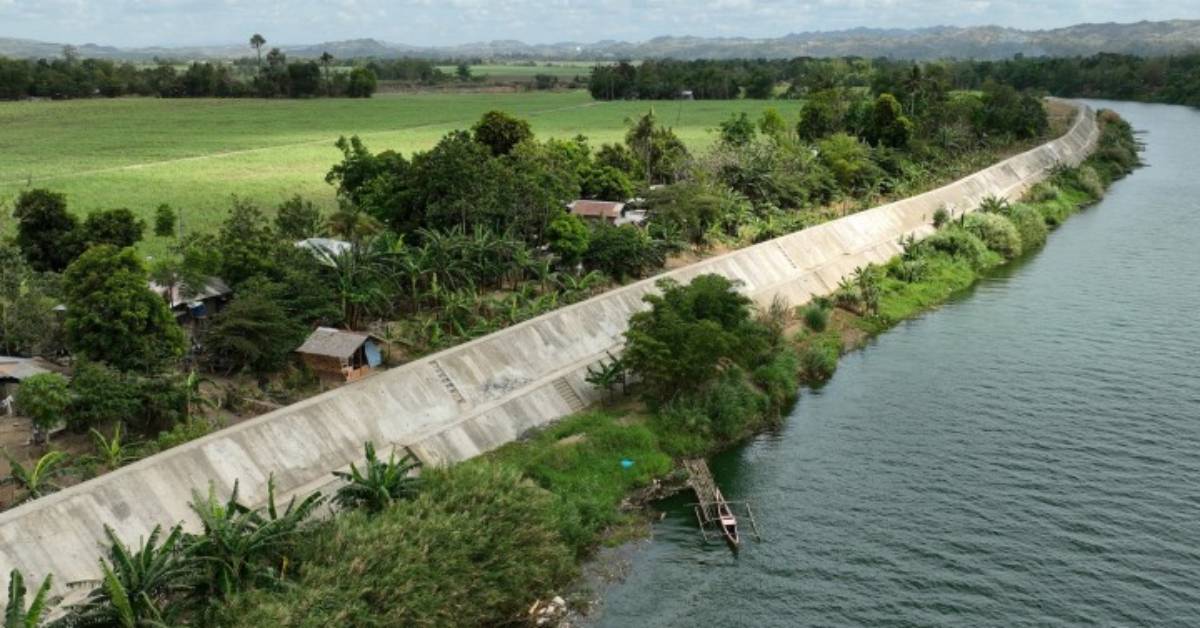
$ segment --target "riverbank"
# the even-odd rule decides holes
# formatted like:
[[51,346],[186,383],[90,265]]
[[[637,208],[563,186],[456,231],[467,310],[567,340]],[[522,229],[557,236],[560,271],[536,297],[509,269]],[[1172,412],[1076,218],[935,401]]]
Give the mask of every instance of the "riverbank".
[[[943,225],[929,240],[907,244],[905,254],[882,266],[868,266],[829,299],[821,299],[795,311],[787,330],[801,363],[800,380],[806,386],[820,386],[834,374],[840,357],[865,346],[872,337],[944,303],[1002,265],[1037,252],[1044,244],[1049,231],[1077,212],[1101,199],[1109,185],[1139,165],[1131,128],[1111,112],[1099,112],[1102,136],[1095,153],[1078,168],[1063,169],[1029,191],[1023,202],[1015,204],[989,200],[979,211]],[[563,448],[592,449],[587,457],[608,450],[619,456],[620,426],[631,432],[645,430],[658,438],[659,447],[644,447],[636,453],[652,463],[647,468],[660,469],[666,456],[677,462],[684,455],[713,455],[745,440],[702,441],[685,434],[664,432],[661,420],[642,405],[628,400],[609,409],[569,418],[529,440],[512,444],[493,455],[498,461],[519,466],[543,486],[566,500],[586,498],[608,503],[608,509],[597,508],[606,524],[595,532],[591,542],[610,548],[649,533],[649,526],[660,517],[652,503],[687,487],[679,466],[671,465],[666,473],[621,474],[586,465],[572,466],[563,478],[544,472],[539,452]],[[620,579],[628,552],[604,550],[584,566],[586,585],[572,589],[575,616],[586,616],[587,607],[596,602],[590,589],[609,576]],[[769,428],[777,415],[764,415],[752,433]],[[598,491],[579,490],[578,482],[585,477],[588,488],[606,487]]]
[[[668,404],[655,411],[628,399],[605,409],[578,414],[480,459],[428,473],[430,484],[417,503],[381,514],[384,521],[351,514],[323,527],[295,556],[302,565],[297,586],[282,594],[256,591],[235,599],[227,615],[230,625],[312,625],[320,621],[409,620],[416,617],[466,624],[522,622],[568,586],[597,545],[621,543],[647,519],[641,504],[666,494],[675,478],[673,461],[680,457],[717,452],[779,421],[780,407],[764,408],[736,434],[719,436],[703,424],[681,423]],[[902,320],[941,303],[992,268],[1041,246],[1046,230],[1101,196],[1106,186],[1137,164],[1130,129],[1110,114],[1101,114],[1103,132],[1097,152],[1079,168],[1061,171],[1032,190],[1028,202],[1014,205],[988,201],[986,211],[943,223],[938,232],[920,243],[906,243],[904,255],[881,266],[866,266],[834,296],[798,312],[787,312],[786,330],[796,359],[790,376],[814,386],[832,375],[839,356]],[[755,378],[760,394],[779,390],[779,378]],[[783,392],[794,396],[796,385]]]

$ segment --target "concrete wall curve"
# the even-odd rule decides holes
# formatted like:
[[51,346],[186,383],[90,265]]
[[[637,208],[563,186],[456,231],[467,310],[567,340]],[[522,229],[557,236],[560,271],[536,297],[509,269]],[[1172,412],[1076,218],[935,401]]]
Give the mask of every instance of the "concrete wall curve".
[[0,514],[0,575],[19,568],[31,580],[54,574],[56,592],[63,593],[70,583],[95,580],[104,544],[102,525],[111,525],[126,542],[135,543],[159,524],[195,523],[188,506],[193,489],[206,490],[210,483],[223,495],[239,480],[241,495],[250,504],[265,500],[267,478],[273,473],[280,495],[301,493],[331,485],[331,472],[359,459],[364,441],[373,441],[383,451],[389,446],[406,447],[428,464],[445,464],[476,456],[584,407],[600,396],[584,380],[588,366],[619,350],[628,317],[643,306],[641,299],[663,276],[685,282],[700,274],[718,273],[740,282],[742,291],[762,304],[779,295],[795,306],[835,290],[840,280],[862,265],[885,262],[902,251],[898,241],[909,234],[920,238],[932,232],[931,218],[942,205],[957,215],[974,208],[988,194],[1015,199],[1059,164],[1078,165],[1095,146],[1099,133],[1092,111],[1076,103],[1077,115],[1066,135],[938,189],[713,258],[612,291],[245,422]]

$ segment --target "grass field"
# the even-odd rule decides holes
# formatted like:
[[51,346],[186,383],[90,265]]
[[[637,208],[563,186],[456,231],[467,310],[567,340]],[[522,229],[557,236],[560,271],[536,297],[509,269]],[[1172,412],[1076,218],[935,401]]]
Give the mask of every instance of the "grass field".
[[[331,208],[334,203],[333,189],[324,182],[324,175],[341,154],[332,145],[339,135],[359,134],[373,151],[392,149],[408,153],[433,146],[446,131],[469,127],[484,112],[498,108],[530,120],[539,138],[587,135],[594,146],[623,138],[627,119],[651,108],[695,150],[713,143],[717,124],[734,112],[748,111],[753,117],[772,105],[794,120],[800,105],[791,101],[734,101],[594,102],[585,92],[511,94],[428,94],[379,96],[368,100],[330,99],[293,100],[133,99],[0,103],[0,203],[10,202],[20,190],[33,186],[65,192],[72,210],[81,214],[96,208],[128,207],[148,219],[161,202],[182,210],[187,229],[205,229],[219,222],[234,193],[270,208],[297,192]],[[166,244],[151,238],[144,246],[151,252]]]

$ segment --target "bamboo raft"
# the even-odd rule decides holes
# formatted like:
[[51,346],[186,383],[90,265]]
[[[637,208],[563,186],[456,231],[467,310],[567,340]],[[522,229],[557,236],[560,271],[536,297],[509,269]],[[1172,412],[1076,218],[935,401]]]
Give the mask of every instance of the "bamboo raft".
[[687,459],[682,462],[689,476],[688,484],[697,496],[697,503],[692,504],[704,541],[710,541],[710,530],[718,537],[723,537],[735,550],[740,544],[740,536],[734,506],[740,507],[745,517],[749,520],[752,534],[757,542],[761,539],[751,505],[746,501],[727,501],[718,487],[704,459]]

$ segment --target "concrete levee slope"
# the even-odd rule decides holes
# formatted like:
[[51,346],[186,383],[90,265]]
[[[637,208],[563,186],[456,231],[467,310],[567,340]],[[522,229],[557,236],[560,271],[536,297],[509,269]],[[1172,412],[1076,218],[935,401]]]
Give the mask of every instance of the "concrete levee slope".
[[54,574],[56,592],[63,592],[69,583],[95,580],[105,544],[103,525],[111,525],[126,542],[136,543],[157,525],[195,524],[188,505],[193,490],[207,491],[210,484],[223,496],[238,482],[244,501],[257,504],[265,500],[267,479],[273,474],[279,494],[294,494],[330,485],[331,472],[361,458],[363,442],[372,441],[382,450],[405,446],[428,464],[442,464],[467,459],[511,441],[527,431],[563,417],[598,399],[598,394],[584,380],[588,366],[620,350],[628,317],[643,306],[641,298],[664,276],[684,283],[699,274],[718,273],[737,281],[747,295],[764,304],[778,295],[795,306],[835,290],[840,280],[867,263],[883,263],[901,252],[900,238],[909,235],[920,238],[932,232],[931,217],[940,206],[960,215],[991,194],[1015,199],[1059,164],[1076,165],[1090,153],[1099,136],[1093,113],[1079,104],[1076,117],[1066,135],[936,190],[856,214],[701,262],[597,296],[476,340],[278,410],[0,514],[0,575],[19,568],[31,580]]

